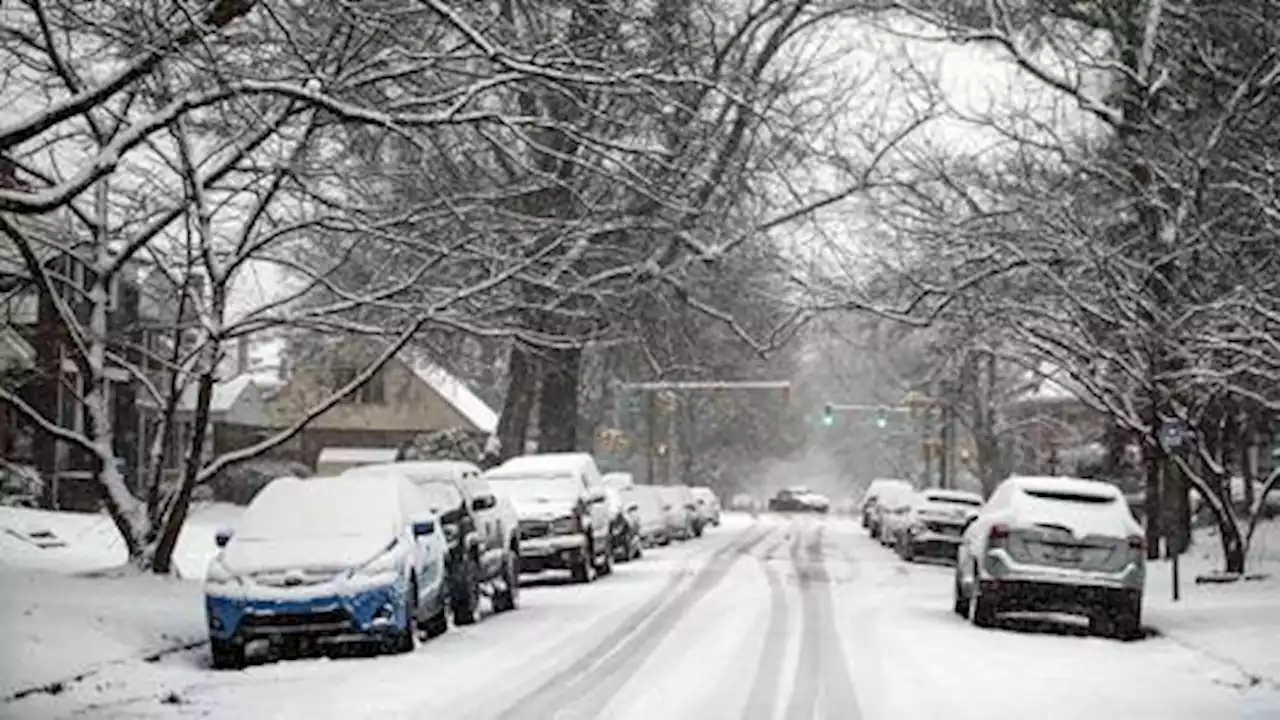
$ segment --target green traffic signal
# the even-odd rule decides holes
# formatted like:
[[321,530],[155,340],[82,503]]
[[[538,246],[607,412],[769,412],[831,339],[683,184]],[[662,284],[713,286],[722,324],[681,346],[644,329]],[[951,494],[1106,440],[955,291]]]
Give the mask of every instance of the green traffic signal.
[[823,425],[829,427],[833,425],[835,420],[833,412],[833,406],[829,403],[824,406],[824,410],[822,420]]

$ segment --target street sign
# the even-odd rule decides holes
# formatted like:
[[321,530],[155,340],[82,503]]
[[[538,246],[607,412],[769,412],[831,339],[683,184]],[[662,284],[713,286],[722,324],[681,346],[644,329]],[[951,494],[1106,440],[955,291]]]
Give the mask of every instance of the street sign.
[[1159,437],[1161,446],[1167,452],[1171,452],[1181,448],[1185,435],[1185,429],[1181,421],[1176,418],[1165,418],[1161,424]]

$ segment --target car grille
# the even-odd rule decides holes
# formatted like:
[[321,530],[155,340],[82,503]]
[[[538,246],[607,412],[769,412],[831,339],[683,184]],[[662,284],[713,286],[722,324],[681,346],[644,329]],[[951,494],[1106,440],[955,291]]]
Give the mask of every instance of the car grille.
[[339,572],[330,570],[326,571],[312,570],[292,570],[288,571],[268,571],[251,574],[251,578],[257,584],[270,587],[291,587],[316,585],[331,581],[338,576]]
[[523,520],[518,522],[518,527],[521,539],[532,539],[544,537],[550,534],[550,523],[546,521],[534,520]]
[[963,526],[944,522],[930,521],[925,523],[926,527],[932,532],[940,534],[959,536],[963,534]]
[[340,607],[329,610],[307,613],[247,614],[243,622],[243,631],[252,634],[283,634],[309,632],[339,632],[349,629],[353,623],[348,612]]

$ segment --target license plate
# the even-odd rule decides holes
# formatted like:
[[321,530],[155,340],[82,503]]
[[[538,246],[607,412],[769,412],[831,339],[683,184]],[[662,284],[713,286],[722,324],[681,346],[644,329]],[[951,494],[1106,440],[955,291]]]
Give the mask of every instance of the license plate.
[[1051,557],[1058,562],[1071,563],[1079,563],[1082,559],[1082,551],[1077,548],[1060,548],[1051,548]]

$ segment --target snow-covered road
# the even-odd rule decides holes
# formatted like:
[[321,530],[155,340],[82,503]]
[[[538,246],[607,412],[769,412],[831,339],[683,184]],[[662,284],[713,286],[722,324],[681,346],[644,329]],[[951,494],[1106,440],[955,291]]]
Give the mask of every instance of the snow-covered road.
[[886,720],[990,718],[1280,718],[1280,692],[1271,679],[1247,682],[1240,670],[1182,643],[1158,637],[1128,644],[1087,637],[1070,624],[1013,620],[994,630],[977,630],[950,613],[950,568],[904,563],[875,543],[849,518],[734,517],[700,540],[656,550],[590,586],[573,586],[551,578],[526,587],[519,611],[449,632],[409,655],[337,660],[311,659],[260,665],[241,672],[213,672],[202,651],[180,652],[155,662],[114,665],[56,695],[39,694],[0,707],[4,717],[173,718],[361,718],[664,719],[751,718]]

